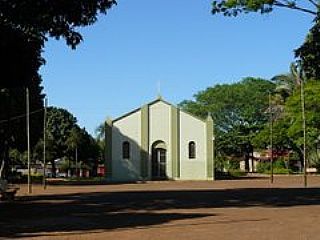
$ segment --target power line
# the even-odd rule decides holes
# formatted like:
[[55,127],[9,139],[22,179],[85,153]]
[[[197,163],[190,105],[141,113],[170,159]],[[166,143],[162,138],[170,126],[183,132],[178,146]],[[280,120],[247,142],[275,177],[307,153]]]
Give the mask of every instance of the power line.
[[[14,120],[15,120],[26,117],[28,115],[26,114],[23,114],[19,115],[12,117],[9,119],[4,120],[0,120],[0,124]],[[40,112],[44,110],[44,108],[40,108],[42,109],[38,109],[31,112],[30,112],[29,116],[30,115]]]

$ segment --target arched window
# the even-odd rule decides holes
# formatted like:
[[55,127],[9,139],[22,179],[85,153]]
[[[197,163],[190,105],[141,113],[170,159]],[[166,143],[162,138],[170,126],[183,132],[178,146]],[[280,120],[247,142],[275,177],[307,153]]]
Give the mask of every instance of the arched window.
[[124,141],[126,142],[123,142],[122,147],[122,151],[123,159],[129,159],[130,157],[130,143],[128,141]]
[[189,159],[193,159],[196,158],[196,145],[194,141],[190,141],[192,142],[189,142],[188,148],[189,152]]

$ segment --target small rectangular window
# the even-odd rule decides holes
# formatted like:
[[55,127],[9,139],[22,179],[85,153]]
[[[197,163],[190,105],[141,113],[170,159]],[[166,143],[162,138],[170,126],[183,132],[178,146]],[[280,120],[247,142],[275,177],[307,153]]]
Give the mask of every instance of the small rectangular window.
[[189,159],[193,159],[196,158],[196,146],[194,141],[190,141],[192,142],[189,142],[188,149],[189,155]]
[[124,141],[126,142],[123,142],[122,147],[122,151],[123,159],[129,159],[130,157],[130,143],[128,141]]

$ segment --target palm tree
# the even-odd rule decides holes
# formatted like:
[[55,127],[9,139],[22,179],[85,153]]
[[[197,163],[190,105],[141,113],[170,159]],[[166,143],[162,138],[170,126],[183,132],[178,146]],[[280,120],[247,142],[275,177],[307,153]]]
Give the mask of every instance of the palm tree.
[[[76,176],[78,176],[78,148],[82,141],[82,139],[81,130],[77,127],[73,127],[70,132],[70,134],[66,141],[67,146],[69,151],[70,152],[74,153],[74,157],[76,170]],[[70,159],[69,162],[69,166],[68,170],[70,170]]]
[[99,141],[100,141],[104,140],[105,136],[105,124],[104,122],[100,124],[99,125],[95,130],[96,139]]
[[271,80],[272,81],[277,85],[275,89],[274,94],[272,98],[272,111],[274,115],[275,120],[282,117],[283,115],[285,103],[288,97],[292,95],[294,91],[295,90],[301,86],[302,78],[302,71],[300,67],[295,63],[291,63],[290,66],[290,72],[286,74],[282,74],[274,76]]
[[290,68],[290,73],[286,74],[278,75],[271,79],[278,85],[276,89],[276,95],[280,100],[276,106],[278,110],[278,117],[281,117],[284,110],[284,104],[287,98],[292,94],[294,90],[300,89],[301,103],[302,126],[303,134],[303,147],[302,152],[303,156],[304,176],[304,186],[307,187],[307,179],[306,170],[307,166],[306,153],[306,125],[305,106],[305,102],[304,83],[306,79],[305,75],[299,63],[291,63]]
[[105,142],[105,122],[102,122],[95,130],[96,140],[100,149],[100,156],[102,161],[104,162],[104,154],[106,145]]
[[277,86],[276,91],[280,93],[285,99],[292,94],[295,89],[300,86],[301,82],[301,75],[302,71],[300,67],[295,63],[291,63],[290,66],[290,72],[286,74],[282,74],[274,76],[271,80],[275,82]]

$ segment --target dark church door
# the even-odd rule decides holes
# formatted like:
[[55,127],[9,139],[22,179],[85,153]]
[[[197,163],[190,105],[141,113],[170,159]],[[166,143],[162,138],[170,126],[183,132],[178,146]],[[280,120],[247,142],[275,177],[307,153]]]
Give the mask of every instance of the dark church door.
[[161,148],[156,148],[152,150],[152,179],[157,180],[165,179],[167,178],[166,173],[166,150]]

